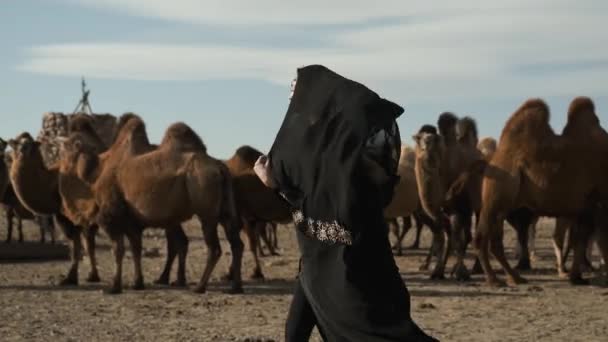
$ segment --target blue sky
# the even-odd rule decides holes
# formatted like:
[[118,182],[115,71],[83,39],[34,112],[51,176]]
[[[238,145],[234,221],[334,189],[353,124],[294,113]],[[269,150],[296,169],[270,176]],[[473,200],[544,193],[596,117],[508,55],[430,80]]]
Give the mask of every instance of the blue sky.
[[239,145],[250,144],[264,151],[269,148],[287,107],[290,83],[297,67],[309,64],[323,64],[345,76],[366,84],[381,95],[402,105],[406,111],[399,121],[404,142],[411,143],[411,135],[424,123],[435,123],[439,113],[447,110],[476,118],[481,136],[498,136],[508,116],[528,97],[543,97],[551,106],[553,127],[558,131],[564,126],[566,106],[575,95],[587,95],[593,98],[603,125],[607,122],[608,32],[604,24],[608,14],[608,3],[600,0],[586,1],[545,0],[541,1],[420,1],[386,0],[381,2],[346,0],[292,2],[279,0],[237,1],[173,0],[3,0],[0,6],[0,137],[12,137],[24,130],[37,133],[44,111],[73,111],[80,94],[80,76],[84,74],[92,91],[91,100],[94,111],[118,114],[132,110],[145,118],[151,139],[158,142],[169,123],[184,120],[200,134],[212,154],[220,158],[228,158]]

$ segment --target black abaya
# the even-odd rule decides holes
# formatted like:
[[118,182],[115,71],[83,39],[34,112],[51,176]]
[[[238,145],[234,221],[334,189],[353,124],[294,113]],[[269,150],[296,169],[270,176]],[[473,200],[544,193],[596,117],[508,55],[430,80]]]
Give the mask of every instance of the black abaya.
[[299,69],[295,90],[286,116],[269,154],[273,182],[284,197],[293,205],[302,265],[295,300],[303,302],[291,306],[288,325],[305,334],[312,319],[327,341],[437,341],[420,330],[410,317],[410,297],[394,260],[388,238],[388,229],[383,216],[383,209],[391,200],[395,184],[400,147],[399,131],[395,119],[404,111],[401,107],[380,97],[375,93],[359,83],[346,79],[322,66],[315,65]]

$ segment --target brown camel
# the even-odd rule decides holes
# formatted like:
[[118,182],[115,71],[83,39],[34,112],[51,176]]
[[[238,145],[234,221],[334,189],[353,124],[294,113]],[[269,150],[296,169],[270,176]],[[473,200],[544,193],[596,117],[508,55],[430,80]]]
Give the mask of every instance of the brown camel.
[[24,220],[30,220],[34,221],[38,224],[40,231],[40,243],[46,243],[46,234],[50,235],[51,243],[55,244],[55,233],[52,218],[49,221],[49,216],[41,216],[35,215],[24,207],[20,202],[15,193],[11,185],[9,185],[3,196],[0,200],[0,204],[4,209],[7,222],[7,236],[5,242],[10,243],[12,239],[14,220],[15,218],[17,222],[18,242],[24,242],[22,222]]
[[[287,202],[271,189],[265,186],[259,179],[253,170],[254,163],[262,153],[251,146],[241,146],[230,159],[225,162],[234,181],[235,196],[239,211],[242,216],[245,223],[245,230],[248,236],[251,251],[254,257],[255,267],[252,278],[263,278],[263,274],[261,268],[258,256],[258,245],[260,232],[264,230],[268,223],[288,223],[292,221],[291,209]],[[268,240],[266,245],[271,245]],[[263,238],[265,234],[261,234]]]
[[65,143],[73,148],[77,159],[75,163],[79,176],[91,185],[99,210],[97,222],[108,234],[112,240],[116,266],[114,279],[108,293],[119,293],[122,289],[122,260],[124,256],[124,236],[128,237],[131,247],[135,269],[134,289],[143,289],[143,277],[141,267],[141,252],[142,230],[146,227],[174,227],[196,215],[201,222],[205,240],[209,248],[207,264],[195,292],[205,292],[209,278],[221,255],[221,248],[217,231],[218,222],[222,223],[231,246],[233,258],[230,273],[233,278],[231,292],[242,292],[240,269],[243,245],[239,236],[241,224],[233,196],[232,182],[227,168],[219,161],[209,156],[202,141],[191,128],[181,122],[169,126],[159,147],[147,153],[132,153],[149,145],[143,121],[133,117],[123,125],[113,145],[105,154],[99,155],[76,136],[71,136]]
[[[569,108],[567,123],[561,135],[555,134],[549,124],[549,108],[541,99],[532,99],[525,102],[508,120],[502,133],[497,151],[484,173],[482,189],[482,207],[475,242],[488,285],[495,286],[501,284],[489,263],[489,250],[494,255],[506,273],[508,284],[518,284],[526,281],[507,263],[502,242],[503,219],[514,208],[526,208],[538,215],[565,217],[575,220],[577,228],[573,231],[577,234],[574,250],[574,262],[569,275],[570,281],[575,284],[586,283],[582,278],[580,269],[597,209],[608,197],[608,180],[605,176],[608,171],[608,161],[604,157],[608,152],[608,133],[600,126],[592,100],[583,96],[573,100]],[[607,239],[603,237],[600,245],[604,259],[608,257]]]
[[[40,148],[40,142],[36,141],[27,133],[23,133],[9,143],[13,150],[13,161],[11,167],[10,176],[13,188],[19,200],[27,210],[37,215],[48,216],[53,216],[57,225],[59,226],[70,243],[71,247],[71,267],[66,277],[62,280],[61,285],[73,285],[78,283],[78,264],[80,259],[81,245],[81,232],[83,228],[78,226],[66,216],[73,214],[64,208],[64,204],[69,205],[61,196],[61,192],[69,193],[64,183],[60,188],[60,166],[49,168],[45,165]],[[95,229],[87,229],[84,233],[84,243],[92,266],[87,281],[92,282],[99,281],[95,255]]]

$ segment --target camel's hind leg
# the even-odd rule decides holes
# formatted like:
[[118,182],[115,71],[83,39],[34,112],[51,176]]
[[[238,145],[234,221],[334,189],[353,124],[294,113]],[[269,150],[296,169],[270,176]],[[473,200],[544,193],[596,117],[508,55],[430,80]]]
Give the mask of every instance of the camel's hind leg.
[[592,222],[590,222],[583,217],[581,217],[571,228],[570,233],[572,237],[573,244],[572,247],[574,251],[574,259],[569,274],[569,279],[572,285],[586,285],[590,282],[582,278],[582,267],[585,263],[587,247],[588,247],[588,242],[592,234],[593,228]]
[[[477,251],[479,262],[484,272],[487,284],[492,287],[502,286],[503,284],[497,277],[490,264],[489,256],[490,242],[492,235],[496,234],[495,232],[499,223],[502,224],[502,220],[496,219],[495,215],[492,215],[482,210],[475,234],[474,244]],[[502,234],[498,232],[501,236],[499,237],[502,238]]]
[[18,240],[20,244],[24,242],[23,229],[22,219],[18,215],[16,216],[17,220],[17,228],[19,236]]
[[187,285],[186,274],[186,262],[188,250],[189,242],[188,238],[185,233],[181,225],[174,227],[175,233],[175,242],[177,247],[178,263],[177,278],[176,282],[172,283],[171,286],[184,287]]
[[[254,271],[251,277],[254,279],[263,279],[264,277],[258,255],[258,245],[259,241],[257,238],[258,232],[265,228],[266,222],[264,221],[248,221],[247,224],[247,235],[249,242],[251,252],[254,259],[255,266]],[[234,276],[231,269],[231,280]]]
[[470,280],[470,274],[464,262],[467,247],[470,241],[470,231],[472,223],[471,220],[471,213],[464,212],[450,216],[450,218],[452,229],[452,238],[454,242],[454,248],[456,252],[457,260],[452,273],[455,274],[456,280],[461,281],[466,281]]
[[552,236],[552,242],[556,258],[556,265],[559,277],[562,278],[567,278],[567,271],[565,265],[565,259],[564,246],[566,235],[570,227],[571,222],[567,219],[558,217],[555,221],[555,229]]
[[70,252],[71,266],[67,274],[61,282],[60,285],[64,286],[69,285],[78,285],[78,266],[80,258],[81,249],[80,230],[65,217],[61,215],[56,215],[55,218],[57,225],[59,225],[70,244]]
[[13,212],[11,208],[6,207],[5,210],[5,214],[7,225],[7,237],[5,241],[6,243],[10,243],[12,241],[13,227]]
[[529,246],[529,239],[530,235],[529,231],[535,227],[535,215],[530,211],[526,209],[519,209],[512,212],[507,216],[507,220],[516,231],[517,235],[519,251],[518,262],[515,268],[518,270],[530,270],[531,268]]
[[133,228],[127,230],[126,234],[130,244],[133,259],[134,267],[134,277],[133,290],[144,290],[144,284],[142,266],[142,248],[143,250],[142,241],[142,230],[137,228]]
[[169,285],[170,281],[170,276],[172,265],[177,255],[177,241],[176,235],[175,228],[169,227],[165,228],[165,232],[167,253],[165,264],[160,276],[154,281],[155,284],[164,285]]
[[420,247],[420,240],[421,232],[425,224],[430,224],[426,221],[428,221],[424,216],[424,215],[425,214],[413,212],[412,217],[413,221],[416,228],[415,239],[412,245],[406,248],[411,249],[419,249]]
[[277,254],[275,255],[280,255],[280,253],[278,252],[280,249],[278,241],[278,228],[276,223],[274,222],[270,222],[270,226],[271,228],[270,233],[271,231],[270,237],[271,235],[271,240],[273,247]]
[[490,246],[492,253],[506,273],[507,277],[507,283],[510,285],[515,285],[525,283],[527,282],[520,274],[511,267],[507,260],[504,252],[503,237],[504,233],[504,229],[501,225],[497,234],[494,234],[491,241]]
[[232,260],[229,273],[230,273],[232,277],[230,293],[234,294],[243,293],[242,282],[241,269],[244,245],[240,237],[240,233],[242,226],[242,221],[239,216],[233,216],[223,220],[222,225],[224,228],[225,234],[230,246],[232,254]]
[[[449,251],[451,238],[448,238],[447,245],[445,235],[446,229],[441,222],[433,222],[431,227],[433,234],[433,240],[430,252],[425,263],[428,267],[428,263],[430,263],[430,257],[435,254],[438,258],[437,262],[431,274],[431,279],[445,279],[445,268],[449,254]],[[441,220],[441,216],[438,216],[439,220]]]
[[117,294],[122,292],[122,269],[125,250],[124,242],[124,238],[123,234],[118,234],[114,233],[112,234],[106,229],[112,241],[112,248],[114,257],[115,265],[115,271],[112,283],[110,287],[103,292],[110,294]]
[[86,280],[89,282],[99,282],[100,279],[97,267],[95,244],[96,236],[98,229],[96,225],[84,230],[83,238],[83,242],[86,251],[89,258],[90,264],[91,269],[88,275]]
[[218,221],[217,219],[207,219],[203,220],[203,218],[199,217],[201,224],[205,242],[208,248],[207,257],[207,261],[203,273],[199,282],[194,290],[197,293],[206,293],[208,282],[212,273],[220,258],[222,251],[217,231]]

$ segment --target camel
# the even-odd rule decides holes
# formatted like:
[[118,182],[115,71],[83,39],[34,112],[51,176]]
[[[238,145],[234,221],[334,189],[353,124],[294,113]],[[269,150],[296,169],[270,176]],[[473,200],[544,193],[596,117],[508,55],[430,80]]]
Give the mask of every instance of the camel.
[[[395,247],[398,255],[402,255],[402,241],[408,231],[411,227],[411,217],[416,217],[416,222],[417,228],[415,245],[419,244],[419,238],[422,225],[422,221],[419,215],[421,210],[415,171],[416,153],[414,149],[404,144],[401,148],[400,158],[398,168],[399,181],[395,188],[395,194],[391,202],[384,210],[384,215],[396,236],[397,240]],[[404,221],[403,229],[399,232],[399,226],[396,220],[399,217],[403,217]]]
[[0,138],[0,176],[7,184],[4,191],[0,191],[0,203],[4,208],[7,220],[7,237],[5,242],[9,243],[12,241],[13,225],[13,218],[17,218],[17,228],[19,236],[19,242],[23,242],[22,220],[35,220],[40,228],[40,243],[46,242],[46,237],[47,233],[50,235],[52,244],[55,242],[55,236],[54,227],[52,220],[49,216],[41,216],[35,215],[24,207],[18,199],[10,182],[8,171],[12,162],[12,155],[5,153],[8,143]]
[[[478,141],[476,123],[471,117],[457,118],[454,114],[447,112],[441,114],[438,119],[439,135],[435,127],[428,125],[423,126],[419,132],[414,137],[417,146],[416,175],[418,183],[420,199],[426,215],[430,217],[433,222],[433,246],[430,253],[421,268],[426,268],[430,262],[431,255],[437,253],[439,260],[432,274],[432,278],[443,278],[445,266],[453,241],[456,249],[457,261],[453,271],[459,281],[470,278],[464,262],[467,244],[471,239],[471,212],[464,216],[459,212],[446,212],[445,207],[446,195],[452,183],[473,164],[483,158],[477,147]],[[444,233],[448,234],[447,246],[444,246],[445,240]]]
[[9,169],[7,166],[5,155],[5,151],[8,143],[0,137],[0,197],[3,197],[6,190],[10,183],[9,173]]
[[239,236],[241,224],[233,196],[232,182],[227,168],[219,161],[209,156],[203,142],[190,127],[183,123],[172,124],[167,130],[159,147],[144,154],[135,153],[150,146],[142,119],[135,117],[127,121],[121,128],[114,143],[105,154],[100,155],[78,136],[70,136],[65,143],[75,156],[74,165],[80,178],[91,186],[98,208],[97,222],[110,237],[115,258],[115,274],[108,293],[120,293],[122,289],[122,263],[124,255],[124,237],[129,238],[135,269],[134,289],[142,289],[144,285],[141,266],[142,232],[145,227],[174,227],[196,215],[201,223],[206,243],[209,249],[207,263],[201,279],[194,292],[204,293],[213,270],[221,255],[221,248],[217,231],[218,223],[222,223],[231,246],[233,258],[230,273],[232,277],[231,293],[242,293],[240,271],[243,245]]
[[10,184],[5,192],[3,197],[0,201],[0,205],[3,207],[6,215],[7,225],[7,236],[5,242],[9,244],[12,240],[14,218],[17,218],[17,224],[18,240],[21,244],[24,241],[22,225],[22,220],[33,220],[38,224],[40,231],[40,243],[46,243],[46,234],[50,235],[51,243],[55,244],[55,237],[54,226],[52,220],[49,216],[41,216],[35,215],[23,206],[18,199],[11,185]]
[[[608,196],[608,180],[605,176],[608,171],[608,161],[604,157],[608,152],[608,133],[600,126],[592,99],[585,97],[578,97],[573,100],[569,107],[567,123],[561,135],[555,134],[549,124],[549,107],[540,99],[530,99],[520,106],[506,123],[495,155],[484,172],[482,187],[482,203],[475,243],[487,283],[490,287],[502,285],[489,263],[489,251],[494,255],[507,274],[507,284],[514,285],[527,281],[507,263],[502,242],[503,219],[514,208],[525,208],[537,215],[569,218],[576,221],[574,255],[574,262],[569,274],[570,283],[583,284],[589,283],[582,278],[580,267],[584,258],[586,246],[596,218]],[[600,234],[600,248],[605,261],[608,257],[608,240],[605,234]]]
[[[250,248],[254,257],[255,267],[252,278],[264,278],[258,256],[258,251],[259,235],[265,238],[264,231],[268,223],[288,223],[292,221],[292,217],[290,205],[276,193],[261,182],[253,170],[254,163],[262,153],[254,148],[246,145],[238,148],[233,156],[225,162],[234,181],[235,196],[239,211],[242,216],[245,223],[245,230],[248,236]],[[267,245],[271,245],[269,241],[265,241]]]
[[[13,150],[13,160],[10,173],[11,182],[16,195],[25,208],[36,215],[47,216],[53,216],[55,224],[59,226],[70,243],[70,251],[71,265],[68,273],[61,282],[62,286],[78,284],[78,267],[81,249],[81,237],[82,237],[91,265],[91,269],[86,281],[93,282],[100,281],[97,268],[95,253],[95,227],[84,230],[84,236],[80,236],[83,228],[76,225],[82,222],[75,222],[68,218],[72,213],[64,209],[64,204],[69,203],[62,198],[61,193],[71,193],[66,187],[65,183],[60,185],[60,165],[49,168],[45,165],[40,148],[40,142],[34,140],[30,134],[24,132],[15,139],[8,141]],[[74,200],[79,203],[78,195],[82,193],[74,191]]]

